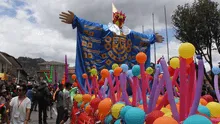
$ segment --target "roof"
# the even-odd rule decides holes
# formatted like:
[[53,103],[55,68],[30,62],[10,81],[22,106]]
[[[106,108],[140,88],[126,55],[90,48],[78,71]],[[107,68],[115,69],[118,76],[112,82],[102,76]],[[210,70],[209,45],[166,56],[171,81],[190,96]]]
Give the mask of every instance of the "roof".
[[16,59],[12,56],[6,53],[2,52],[0,52],[7,60],[9,60],[12,65],[16,67],[14,68],[22,68],[22,65],[16,60],[18,59]]
[[48,62],[39,63],[39,65],[65,65],[65,63],[63,63],[55,61],[46,61]]

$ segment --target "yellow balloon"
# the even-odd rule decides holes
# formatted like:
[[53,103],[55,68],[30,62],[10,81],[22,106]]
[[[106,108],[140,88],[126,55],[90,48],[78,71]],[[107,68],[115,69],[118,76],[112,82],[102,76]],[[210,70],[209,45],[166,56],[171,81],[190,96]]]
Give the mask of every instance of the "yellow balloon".
[[129,98],[129,101],[132,102],[132,98],[133,97]]
[[94,94],[91,98],[92,101],[95,97],[95,96]]
[[112,70],[113,70],[118,67],[119,67],[119,65],[115,63],[115,64],[112,65]]
[[74,96],[74,100],[78,102],[81,102],[82,100],[82,94],[77,94]]
[[147,73],[151,75],[154,71],[152,67],[148,67],[146,70]]
[[195,52],[195,48],[191,43],[185,42],[187,43],[182,43],[179,48],[179,56],[181,56],[181,57],[186,59],[191,58],[194,56]]
[[171,112],[171,110],[167,108],[165,108],[163,107],[160,111],[164,113],[165,114]]
[[168,112],[163,115],[163,116],[170,117],[172,117],[172,112]]
[[181,67],[180,66],[180,62],[179,58],[172,58],[170,61],[170,66],[174,69]]
[[220,103],[214,102],[209,102],[206,106],[210,111],[211,117],[218,118],[220,117]]
[[90,72],[92,76],[97,75],[97,70],[93,68],[93,69],[90,70]]
[[120,111],[125,105],[121,103],[116,103],[118,104],[114,104],[111,109],[111,113],[114,118],[117,119],[119,118],[120,112]]

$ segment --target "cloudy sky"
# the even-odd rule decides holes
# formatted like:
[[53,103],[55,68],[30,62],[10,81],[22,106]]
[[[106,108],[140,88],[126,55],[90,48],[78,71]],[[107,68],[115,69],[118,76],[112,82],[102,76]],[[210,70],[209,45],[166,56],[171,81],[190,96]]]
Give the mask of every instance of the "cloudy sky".
[[[8,53],[16,57],[23,56],[31,57],[35,58],[40,57],[48,61],[53,60],[63,62],[65,53],[68,57],[68,61],[73,65],[75,60],[76,42],[76,32],[71,27],[71,25],[67,25],[60,22],[59,17],[59,12],[70,10],[80,17],[92,21],[107,24],[111,21],[111,6],[112,0],[4,0],[0,0],[0,50]],[[169,36],[170,56],[177,55],[177,51],[179,43],[174,37],[175,32],[172,27],[171,20],[171,16],[177,5],[182,5],[189,2],[193,2],[195,0],[113,0],[115,5],[118,10],[121,10],[127,14],[126,26],[136,31],[142,31],[142,25],[144,25],[145,31],[148,33],[152,33],[152,13],[155,13],[155,25],[156,31],[160,33],[165,37],[164,8],[162,7],[166,6],[167,10],[168,28]],[[166,57],[166,42],[160,44],[156,44],[157,48],[157,56],[158,58],[163,55]],[[151,60],[154,61],[153,50]]]

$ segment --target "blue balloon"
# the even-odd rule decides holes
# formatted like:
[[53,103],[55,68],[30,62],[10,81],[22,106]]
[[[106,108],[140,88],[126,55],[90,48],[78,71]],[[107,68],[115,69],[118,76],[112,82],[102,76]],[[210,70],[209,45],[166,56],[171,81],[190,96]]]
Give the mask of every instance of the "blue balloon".
[[220,73],[220,69],[218,67],[214,67],[213,66],[212,71],[215,75],[218,75]]
[[177,103],[179,102],[179,98],[176,98],[174,99],[176,104]]
[[127,111],[125,114],[125,118],[124,119],[126,124],[144,124],[145,120],[145,113],[142,109],[135,107],[133,107],[128,110]]
[[122,64],[121,67],[123,70],[123,72],[127,72],[128,70],[128,65],[126,64]]
[[78,108],[80,108],[82,104],[82,102],[79,102],[77,105]]
[[210,111],[206,106],[199,105],[198,107],[198,111],[199,113],[207,115],[209,118],[211,116]]
[[138,65],[134,65],[132,68],[132,74],[135,76],[139,76],[140,74],[140,66]]
[[121,124],[121,119],[119,119],[115,121],[114,124]]
[[120,116],[123,120],[124,118],[125,114],[128,110],[132,108],[132,106],[125,106],[121,109],[120,114]]
[[193,116],[189,116],[186,120],[184,120],[183,124],[212,124],[212,123],[207,117],[200,115],[191,115]]
[[105,122],[104,120],[105,124],[110,124],[113,119],[112,115],[111,114],[105,117]]
[[109,70],[110,74],[113,74],[115,72],[113,70]]
[[127,73],[128,78],[129,77],[133,77],[133,75],[132,70],[128,70]]
[[163,72],[161,65],[162,64],[157,64],[156,67],[157,68],[160,70],[160,73],[164,73]]

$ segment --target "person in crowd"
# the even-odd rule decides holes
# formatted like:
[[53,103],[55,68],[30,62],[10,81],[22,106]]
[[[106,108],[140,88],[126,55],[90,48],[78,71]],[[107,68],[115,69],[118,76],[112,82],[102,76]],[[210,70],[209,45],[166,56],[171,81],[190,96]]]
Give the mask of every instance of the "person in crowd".
[[32,111],[34,111],[32,110],[37,111],[37,103],[38,105],[37,97],[38,85],[35,85],[32,89],[33,96],[32,99],[32,109],[31,107]]
[[[47,82],[46,81],[42,81],[40,84],[40,85],[37,92],[37,96],[39,108],[39,124],[40,124],[47,124],[47,108],[49,105],[49,98],[50,94],[49,90],[47,86]],[[42,119],[42,113],[43,115],[43,120]],[[44,122],[43,123],[41,122],[43,121]]]
[[25,84],[21,84],[21,85],[17,87],[18,96],[12,98],[12,100],[10,102],[10,107],[11,115],[10,124],[28,124],[28,122],[31,106],[31,101],[27,96],[26,98],[27,86]]
[[62,84],[59,84],[59,85],[53,96],[53,100],[56,101],[57,114],[56,123],[56,124],[60,124],[61,120],[62,121],[64,113],[63,100],[63,89],[64,89]]
[[[31,101],[31,105],[33,105],[33,95],[32,88],[32,84],[29,83],[27,87],[28,87],[28,89],[26,95]],[[29,118],[28,120],[30,121],[30,117],[33,110],[31,109],[34,107],[31,107]]]
[[54,92],[52,87],[50,85],[49,88],[50,93],[49,98],[49,104],[48,108],[49,106],[50,115],[50,119],[53,119],[52,114],[53,116],[53,92]]
[[60,124],[64,124],[69,118],[71,112],[72,106],[71,97],[70,96],[70,92],[69,92],[71,89],[72,84],[68,82],[65,83],[65,88],[63,92],[63,101],[64,111],[64,115],[62,121],[61,120]]

